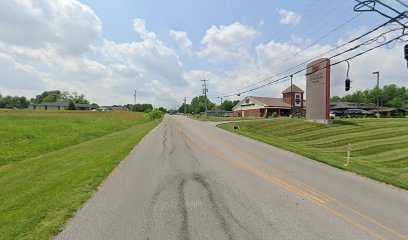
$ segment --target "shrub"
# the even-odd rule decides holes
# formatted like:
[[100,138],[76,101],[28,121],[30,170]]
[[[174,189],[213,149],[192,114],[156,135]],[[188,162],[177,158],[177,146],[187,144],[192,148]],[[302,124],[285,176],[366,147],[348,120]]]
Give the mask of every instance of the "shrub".
[[277,118],[278,114],[275,112],[272,113],[272,118]]
[[149,116],[150,120],[162,118],[164,114],[162,111],[156,109],[154,110],[153,110],[149,112]]
[[68,110],[76,110],[76,108],[75,104],[73,100],[72,99],[69,103],[68,108]]

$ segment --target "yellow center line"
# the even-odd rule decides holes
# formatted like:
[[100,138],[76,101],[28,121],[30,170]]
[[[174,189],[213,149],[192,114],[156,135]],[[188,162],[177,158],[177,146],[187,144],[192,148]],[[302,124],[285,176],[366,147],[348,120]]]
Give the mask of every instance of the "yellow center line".
[[292,177],[281,171],[273,168],[270,164],[260,161],[255,157],[251,154],[247,152],[237,148],[217,138],[207,135],[208,136],[232,150],[238,152],[247,156],[255,162],[271,171],[276,173],[281,176],[287,178],[288,180],[305,188],[309,191],[317,195],[327,202],[330,201],[334,202],[353,213],[365,219],[375,225],[386,230],[387,231],[401,238],[401,239],[408,240],[408,236],[400,233],[393,229],[388,227],[369,217],[348,206],[335,198],[331,197],[326,194],[303,182],[302,181]]
[[[243,151],[223,141],[208,134],[203,134],[218,142],[230,149],[236,151],[249,157],[251,160],[273,172],[302,187],[314,194],[318,195],[317,197],[307,193],[279,179],[273,177],[250,166],[238,160],[223,156],[221,158],[237,164],[242,168],[251,172],[265,179],[270,181],[283,188],[300,195],[310,200],[314,203],[332,213],[340,217],[359,229],[364,231],[377,238],[382,239],[387,239],[379,234],[372,231],[366,227],[360,224],[355,222],[350,218],[342,214],[330,207],[324,205],[327,201],[332,201],[336,203],[357,215],[367,220],[377,226],[382,228],[403,239],[408,240],[408,237],[366,216],[332,197],[329,196],[295,178],[294,178],[279,170],[273,168],[266,163],[260,161],[252,155],[245,151]],[[212,154],[214,154],[211,150],[204,148],[198,144],[189,141],[203,150]],[[215,156],[220,157],[220,154],[215,154]]]

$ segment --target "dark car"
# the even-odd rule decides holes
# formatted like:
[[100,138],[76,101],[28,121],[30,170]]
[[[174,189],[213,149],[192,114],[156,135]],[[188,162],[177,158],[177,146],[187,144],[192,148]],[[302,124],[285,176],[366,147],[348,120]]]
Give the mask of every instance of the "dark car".
[[344,115],[342,111],[331,111],[330,113],[330,117],[343,117]]
[[375,114],[371,112],[363,110],[364,109],[348,109],[344,111],[344,116],[347,117],[370,117],[375,116]]

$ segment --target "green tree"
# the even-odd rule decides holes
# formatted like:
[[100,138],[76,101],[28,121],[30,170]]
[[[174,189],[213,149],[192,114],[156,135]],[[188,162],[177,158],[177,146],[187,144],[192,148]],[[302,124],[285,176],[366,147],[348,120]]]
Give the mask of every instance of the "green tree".
[[76,108],[75,104],[73,100],[70,100],[68,107],[68,110],[76,110]]
[[69,96],[68,96],[70,100],[72,100],[75,102],[73,103],[80,104],[88,104],[90,103],[86,98],[84,94],[80,94],[76,92],[74,92]]
[[131,111],[140,112],[149,112],[153,110],[153,108],[152,104],[133,104],[135,105],[131,105]]
[[[197,96],[199,97],[195,97],[191,100],[191,104],[190,104],[192,112],[196,114],[203,112],[205,112],[205,103],[206,97],[202,96]],[[208,110],[212,110],[215,109],[216,104],[208,100],[208,97],[207,99],[207,108]]]
[[54,102],[58,101],[60,94],[61,96],[61,91],[57,90],[52,90],[54,91],[45,91],[42,93],[38,95],[37,94],[35,98],[31,98],[31,100],[30,101],[37,104],[45,102]]
[[[192,109],[190,104],[186,103],[186,113],[191,113],[195,111]],[[178,108],[178,112],[183,113],[184,113],[184,103]]]
[[3,97],[0,93],[0,108],[26,108],[29,106],[29,102],[26,97],[22,96],[7,96]]
[[157,109],[163,112],[163,113],[167,113],[168,112],[166,108],[162,107],[160,107]]
[[393,107],[407,109],[408,107],[408,92],[406,87],[399,87],[394,84],[389,85],[385,85],[382,89],[376,87],[372,89],[368,89],[361,91],[357,91],[353,93],[346,95],[342,97],[335,96],[331,98],[331,101],[360,102],[365,103],[372,103],[377,104],[377,93],[383,106],[389,107]]

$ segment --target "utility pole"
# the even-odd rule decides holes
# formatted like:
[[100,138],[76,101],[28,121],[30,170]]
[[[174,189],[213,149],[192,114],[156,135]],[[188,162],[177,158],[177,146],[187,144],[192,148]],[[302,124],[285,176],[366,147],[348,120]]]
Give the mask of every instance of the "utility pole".
[[220,104],[221,106],[223,102],[223,98],[221,96],[220,98]]
[[208,112],[207,105],[207,91],[208,93],[207,85],[207,81],[209,80],[204,79],[200,81],[202,81],[203,91],[203,92],[205,99],[205,115],[207,118],[207,110]]
[[134,95],[134,105],[136,105],[136,102],[137,92],[135,88]]
[[291,109],[290,114],[293,119],[293,102],[294,102],[293,87],[292,81],[293,79],[293,75],[290,75],[291,85]]
[[185,96],[184,98],[184,115],[186,115],[186,102],[187,98]]
[[377,76],[377,95],[376,93],[377,97],[376,95],[377,101],[377,114],[378,118],[380,116],[379,109],[379,71],[376,71],[371,74],[376,74]]

